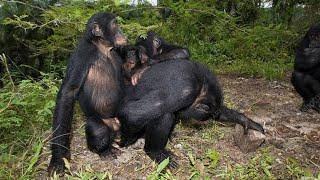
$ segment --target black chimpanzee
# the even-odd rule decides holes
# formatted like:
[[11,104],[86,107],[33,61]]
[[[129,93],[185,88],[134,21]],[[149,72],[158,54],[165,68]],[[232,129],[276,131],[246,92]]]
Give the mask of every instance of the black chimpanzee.
[[118,117],[121,123],[121,139],[120,146],[127,146],[133,143],[144,134],[146,142],[144,148],[149,157],[157,162],[160,162],[169,156],[169,152],[165,150],[168,139],[179,117],[183,119],[190,118],[194,118],[200,120],[205,120],[212,118],[217,120],[237,123],[243,125],[246,134],[248,129],[252,129],[264,132],[262,126],[248,118],[244,115],[228,108],[223,105],[223,95],[216,77],[206,68],[200,64],[195,62],[176,59],[174,60],[168,60],[151,66],[145,70],[136,86],[134,86],[134,93],[127,95],[119,108]]
[[136,46],[141,46],[139,47],[145,48],[146,55],[150,58],[148,63],[151,64],[160,63],[158,62],[165,61],[171,59],[188,59],[190,58],[190,54],[188,49],[187,48],[183,48],[175,45],[169,44],[161,37],[154,32],[153,31],[149,31],[146,38],[141,37],[143,36],[138,37],[136,42]]
[[294,67],[294,72],[292,73],[292,77],[291,81],[296,90],[303,98],[303,103],[300,110],[304,112],[311,108],[319,112],[320,112],[320,52],[320,24],[312,26],[304,37],[296,51],[296,55]]
[[145,49],[140,46],[136,46],[129,45],[118,48],[117,50],[123,61],[122,70],[123,68],[123,74],[127,80],[129,80],[136,74],[142,73],[147,67],[149,64],[150,59],[147,55],[145,51]]
[[122,60],[116,51],[113,50],[114,47],[126,44],[126,39],[117,23],[114,15],[109,13],[99,13],[92,16],[88,21],[85,33],[71,57],[67,67],[67,72],[57,96],[56,105],[53,121],[53,136],[51,141],[52,157],[48,170],[50,175],[54,172],[63,173],[65,167],[63,158],[70,159],[70,137],[74,105],[75,101],[79,100],[80,105],[86,117],[86,124],[85,129],[88,148],[92,151],[101,155],[105,155],[110,152],[112,141],[113,143],[114,132],[117,128],[118,121],[114,118],[117,107],[124,94],[122,84]]
[[[180,59],[189,60],[190,56],[189,50],[176,45],[168,44],[162,37],[158,36],[155,32],[149,31],[146,38],[139,36],[136,41],[136,46],[131,46],[129,45],[125,47],[119,49],[119,53],[121,54],[123,59],[128,59],[124,65],[126,70],[125,71],[132,70],[132,72],[130,71],[131,75],[126,77],[131,77],[131,84],[136,85],[143,72],[147,69],[150,65],[162,62],[163,61],[175,59]],[[128,67],[134,64],[129,62],[136,62],[141,64],[135,64],[135,68]]]

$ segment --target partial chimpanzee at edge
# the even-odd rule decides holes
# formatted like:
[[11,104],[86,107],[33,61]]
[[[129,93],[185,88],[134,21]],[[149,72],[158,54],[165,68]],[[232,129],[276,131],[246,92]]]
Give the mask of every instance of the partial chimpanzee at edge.
[[320,23],[311,27],[306,34],[300,44],[296,51],[296,55],[294,67],[294,72],[292,73],[292,77],[291,81],[297,92],[301,95],[303,99],[303,103],[299,110],[305,112],[309,110],[309,109],[313,109],[320,113]]
[[76,100],[79,100],[80,105],[86,117],[86,122],[85,129],[88,148],[92,151],[101,155],[107,155],[111,149],[111,143],[113,142],[114,132],[118,129],[119,122],[114,118],[116,110],[124,94],[122,84],[122,73],[121,68],[122,64],[122,60],[118,54],[113,48],[122,45],[126,44],[126,39],[117,23],[114,15],[109,13],[99,13],[92,16],[87,23],[86,31],[78,46],[73,53],[69,61],[67,68],[67,72],[57,96],[57,100],[53,121],[53,136],[51,141],[52,157],[48,170],[50,175],[54,172],[63,173],[65,167],[63,158],[70,159],[70,138],[74,104]]
[[171,59],[188,59],[190,58],[190,54],[188,49],[187,48],[183,48],[175,45],[169,44],[161,37],[154,32],[153,31],[149,31],[146,38],[141,37],[143,36],[138,37],[136,42],[136,46],[139,46],[146,49],[144,50],[149,58],[148,64],[153,64],[157,63]]
[[[176,123],[178,118],[185,119],[190,118],[194,118],[198,120],[207,120],[210,118],[220,121],[233,122],[243,125],[246,134],[249,129],[253,129],[264,133],[263,127],[259,124],[253,121],[242,114],[230,109],[223,105],[223,98],[222,91],[216,77],[206,68],[200,64],[195,62],[176,59],[174,60],[169,60],[150,66],[142,75],[140,80],[134,88],[134,94],[127,94],[119,109],[118,116],[121,123],[121,139],[120,146],[127,146],[133,143],[145,133],[145,145],[144,149],[148,156],[157,162],[160,162],[171,155],[165,149],[168,139]],[[175,166],[174,160],[171,165]]]

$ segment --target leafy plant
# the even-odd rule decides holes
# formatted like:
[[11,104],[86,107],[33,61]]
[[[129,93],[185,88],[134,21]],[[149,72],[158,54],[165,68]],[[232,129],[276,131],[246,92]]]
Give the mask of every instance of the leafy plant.
[[[6,148],[5,144],[20,138],[21,144],[29,137],[33,136],[33,132],[37,132],[47,128],[52,118],[53,112],[53,108],[55,105],[55,97],[58,90],[57,84],[60,82],[56,80],[49,74],[42,74],[43,78],[39,81],[35,81],[31,79],[23,80],[16,84],[12,81],[11,75],[7,68],[6,76],[9,83],[4,88],[0,89],[0,132],[1,146]],[[5,67],[7,67],[6,58],[3,54],[1,59]]]
[[206,155],[209,159],[210,160],[210,164],[208,168],[213,168],[213,169],[217,167],[218,163],[220,160],[220,153],[217,151],[213,149],[209,149],[206,154]]
[[163,172],[167,166],[168,166],[170,162],[169,158],[168,158],[164,160],[163,160],[157,167],[156,171],[152,172],[147,178],[149,180],[161,180],[170,179],[174,179],[172,175],[169,171],[166,171],[164,174]]

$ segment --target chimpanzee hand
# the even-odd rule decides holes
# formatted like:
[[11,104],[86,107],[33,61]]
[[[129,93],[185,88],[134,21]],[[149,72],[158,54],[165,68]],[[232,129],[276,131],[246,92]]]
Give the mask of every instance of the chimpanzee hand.
[[264,133],[264,128],[259,123],[255,122],[250,119],[248,119],[243,125],[244,130],[244,134],[248,134],[248,130],[251,129],[258,131],[264,134],[265,132]]
[[144,71],[148,69],[150,67],[145,67],[141,69],[140,69],[134,74],[132,75],[131,80],[132,85],[135,86],[138,82],[142,75]]

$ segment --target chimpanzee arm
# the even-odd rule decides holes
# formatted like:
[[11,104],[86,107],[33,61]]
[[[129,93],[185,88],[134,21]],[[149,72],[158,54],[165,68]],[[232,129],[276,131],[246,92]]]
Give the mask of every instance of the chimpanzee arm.
[[306,72],[304,71],[309,71],[320,65],[320,48],[306,48],[304,49],[299,51],[296,56],[295,69],[301,71]]
[[231,122],[236,123],[242,125],[244,129],[244,133],[247,134],[249,129],[251,129],[264,133],[264,129],[263,128],[259,123],[255,122],[247,117],[243,114],[236,111],[228,108],[224,106],[222,106],[220,110],[220,113],[218,119],[216,119],[216,120],[224,122]]
[[185,48],[176,48],[178,49],[173,49],[167,52],[162,53],[151,58],[149,63],[150,65],[158,63],[164,61],[172,59],[189,59],[190,55],[189,50]]
[[51,142],[52,154],[52,158],[50,163],[49,172],[63,172],[64,166],[63,158],[70,159],[70,137],[74,106],[75,101],[81,87],[85,80],[88,68],[87,64],[80,64],[80,62],[76,62],[75,59],[71,59],[67,69],[67,73],[59,90],[56,101],[56,105],[53,120],[53,133]]

